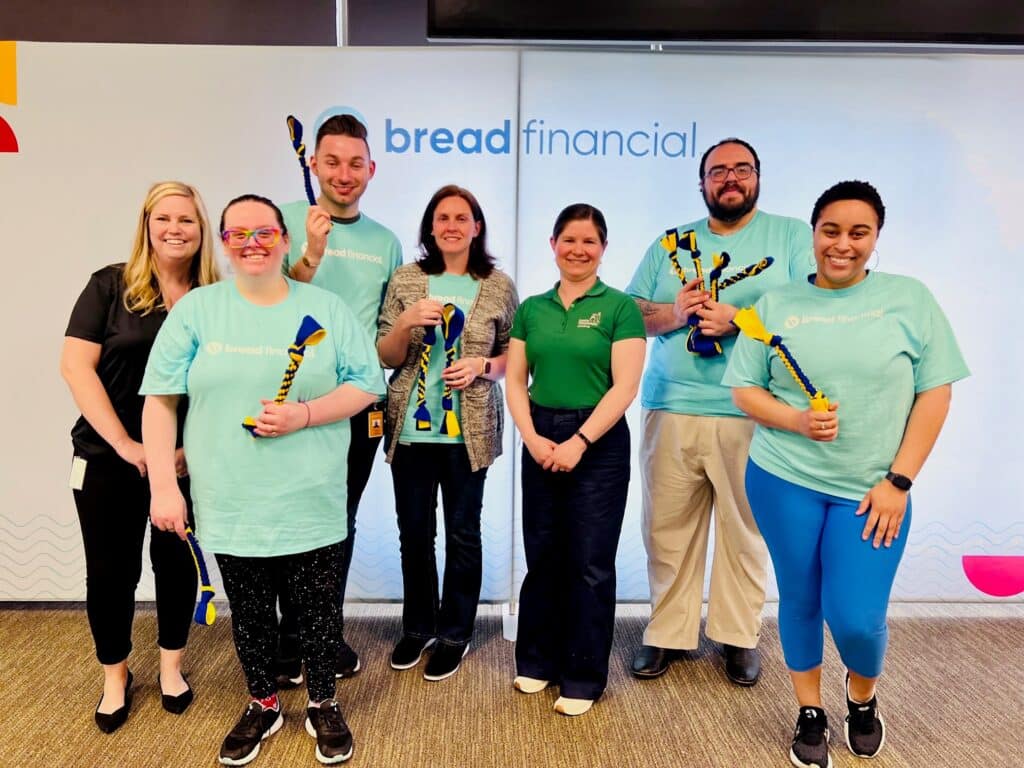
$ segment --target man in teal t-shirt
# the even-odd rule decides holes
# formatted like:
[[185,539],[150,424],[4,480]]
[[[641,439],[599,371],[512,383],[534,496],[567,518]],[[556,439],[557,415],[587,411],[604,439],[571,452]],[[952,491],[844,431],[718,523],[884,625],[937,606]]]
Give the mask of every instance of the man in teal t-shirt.
[[648,335],[654,337],[643,382],[644,436],[642,443],[643,508],[642,529],[647,552],[652,615],[631,667],[634,675],[644,678],[660,676],[681,650],[698,647],[706,555],[712,508],[717,519],[706,631],[708,638],[722,643],[727,677],[740,685],[754,685],[761,669],[757,648],[766,577],[767,552],[744,493],[744,472],[754,425],[733,405],[730,388],[720,384],[737,332],[731,321],[737,308],[752,305],[766,290],[805,276],[812,271],[811,229],[801,221],[758,211],[761,164],[752,145],[730,137],[712,146],[702,157],[698,177],[709,217],[667,231],[651,244],[626,291],[639,303]]
[[[371,340],[376,339],[380,307],[390,278],[403,260],[399,241],[391,231],[359,211],[360,200],[376,170],[368,147],[366,127],[352,114],[339,114],[329,117],[317,130],[315,152],[308,165],[321,186],[315,207],[302,200],[282,207],[292,245],[282,267],[291,278],[324,288],[340,296]],[[348,450],[347,540],[343,543],[341,589],[343,602],[355,537],[356,512],[370,475],[379,442],[383,436],[384,410],[382,401],[350,419],[351,441]],[[287,605],[282,604],[280,671],[282,680],[302,681],[297,648],[297,629]],[[336,671],[339,677],[349,677],[360,669],[358,654],[341,638]]]

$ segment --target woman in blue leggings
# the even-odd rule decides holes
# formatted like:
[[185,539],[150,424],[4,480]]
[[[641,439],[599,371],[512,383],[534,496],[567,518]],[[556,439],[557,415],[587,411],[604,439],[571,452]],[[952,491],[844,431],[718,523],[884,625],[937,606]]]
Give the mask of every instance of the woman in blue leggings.
[[829,768],[828,726],[819,695],[825,621],[847,669],[845,739],[854,755],[873,758],[884,746],[885,730],[875,694],[887,643],[886,610],[911,520],[910,487],[935,443],[948,411],[952,383],[969,375],[947,319],[926,287],[915,279],[866,269],[884,220],[884,206],[875,188],[865,182],[845,181],[830,188],[817,200],[811,216],[816,271],[806,279],[766,294],[754,308],[768,334],[761,339],[740,336],[723,381],[733,387],[735,403],[757,423],[746,476],[747,496],[774,563],[780,595],[779,618],[782,646],[800,709],[790,754],[792,764],[806,768]]

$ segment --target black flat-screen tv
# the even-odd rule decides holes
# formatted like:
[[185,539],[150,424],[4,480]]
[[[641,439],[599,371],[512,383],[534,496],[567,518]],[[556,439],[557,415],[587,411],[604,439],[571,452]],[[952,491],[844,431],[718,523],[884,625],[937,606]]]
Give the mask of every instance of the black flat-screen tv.
[[590,0],[581,3],[568,0],[428,0],[428,38],[438,41],[548,41],[665,43],[680,42],[843,43],[1024,46],[1024,0],[782,0]]

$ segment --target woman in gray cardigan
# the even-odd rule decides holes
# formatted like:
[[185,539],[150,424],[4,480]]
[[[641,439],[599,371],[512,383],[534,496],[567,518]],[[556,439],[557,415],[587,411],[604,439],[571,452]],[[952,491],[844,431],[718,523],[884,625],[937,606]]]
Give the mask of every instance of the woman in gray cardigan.
[[[442,680],[457,672],[471,639],[482,580],[481,511],[486,470],[501,452],[503,420],[502,392],[497,382],[504,375],[510,328],[518,303],[515,286],[486,250],[486,223],[478,202],[469,191],[451,184],[436,191],[427,206],[420,225],[420,259],[397,269],[390,281],[379,320],[378,348],[382,362],[394,370],[390,380],[387,414],[387,461],[391,464],[400,537],[404,592],[403,635],[392,653],[391,667],[405,670],[417,665],[428,647],[435,646],[423,673],[426,680]],[[437,491],[440,486],[446,534],[446,558],[443,587],[439,596],[435,551]]]

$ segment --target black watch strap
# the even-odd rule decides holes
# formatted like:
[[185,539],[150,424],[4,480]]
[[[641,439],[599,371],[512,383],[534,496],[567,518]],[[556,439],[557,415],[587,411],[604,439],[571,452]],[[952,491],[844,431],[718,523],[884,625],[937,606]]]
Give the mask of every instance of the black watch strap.
[[913,484],[910,478],[904,475],[890,471],[884,476],[893,486],[902,491],[906,492],[910,490]]

